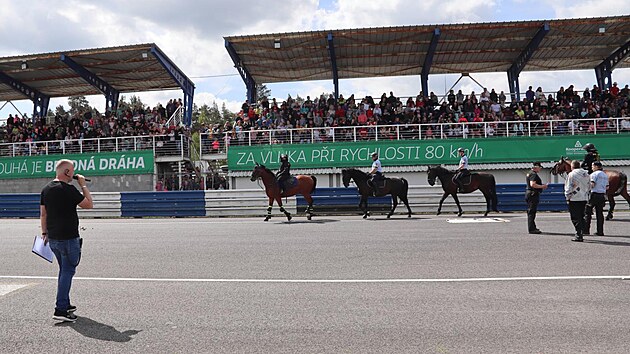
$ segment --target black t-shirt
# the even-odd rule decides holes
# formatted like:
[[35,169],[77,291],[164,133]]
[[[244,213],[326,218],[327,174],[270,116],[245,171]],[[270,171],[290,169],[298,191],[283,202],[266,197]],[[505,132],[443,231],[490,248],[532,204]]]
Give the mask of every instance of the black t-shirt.
[[542,181],[538,175],[537,173],[532,170],[528,173],[526,178],[527,188],[528,191],[535,191],[540,193],[541,189],[532,187],[530,182],[533,181],[537,184],[542,185]]
[[40,204],[45,206],[47,215],[46,219],[48,236],[50,239],[61,240],[67,240],[79,237],[79,221],[76,209],[77,205],[83,201],[84,197],[74,186],[60,181],[52,181],[44,187],[41,193]]

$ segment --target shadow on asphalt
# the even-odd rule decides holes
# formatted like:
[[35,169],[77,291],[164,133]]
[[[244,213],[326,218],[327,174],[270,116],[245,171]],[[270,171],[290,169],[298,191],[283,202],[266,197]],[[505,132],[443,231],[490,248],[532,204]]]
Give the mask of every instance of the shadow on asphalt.
[[612,241],[608,241],[593,239],[589,239],[585,238],[583,243],[589,243],[606,245],[611,246],[630,246],[630,242]]
[[341,220],[329,219],[316,219],[314,215],[314,219],[310,220],[296,220],[295,218],[290,221],[288,221],[285,219],[281,222],[279,223],[286,224],[324,224],[336,222],[338,222]]
[[78,315],[77,321],[73,323],[69,322],[63,322],[55,324],[55,326],[64,327],[69,327],[73,329],[83,336],[99,340],[117,342],[128,342],[132,339],[132,336],[138,334],[141,330],[129,330],[122,332],[118,331],[112,326],[98,322],[86,317],[79,317]]

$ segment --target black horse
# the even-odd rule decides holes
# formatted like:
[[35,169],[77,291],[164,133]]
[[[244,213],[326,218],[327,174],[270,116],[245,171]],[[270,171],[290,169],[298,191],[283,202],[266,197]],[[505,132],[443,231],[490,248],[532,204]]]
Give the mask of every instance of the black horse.
[[[478,190],[482,192],[487,202],[487,209],[484,215],[486,217],[491,210],[498,212],[497,207],[496,182],[493,174],[481,173],[471,173],[469,177],[464,178],[464,184],[470,177],[470,182],[463,186],[464,193],[470,193]],[[428,182],[432,187],[435,183],[436,177],[440,179],[444,193],[439,203],[437,215],[441,213],[442,204],[448,195],[452,195],[455,201],[459,211],[457,216],[461,216],[463,212],[461,208],[457,194],[457,186],[452,180],[455,173],[441,166],[429,166],[428,171]]]
[[[363,218],[367,218],[369,214],[368,207],[368,197],[371,196],[373,192],[372,187],[368,184],[369,178],[368,174],[358,169],[351,168],[342,170],[342,177],[343,183],[346,188],[349,186],[350,180],[354,180],[361,198],[360,199],[359,207],[364,213]],[[403,178],[386,178],[384,187],[380,188],[378,196],[383,196],[391,194],[392,198],[392,208],[387,215],[389,219],[394,212],[398,204],[398,199],[400,199],[406,206],[408,210],[408,217],[411,217],[412,212],[409,205],[407,196],[408,192],[408,182]]]

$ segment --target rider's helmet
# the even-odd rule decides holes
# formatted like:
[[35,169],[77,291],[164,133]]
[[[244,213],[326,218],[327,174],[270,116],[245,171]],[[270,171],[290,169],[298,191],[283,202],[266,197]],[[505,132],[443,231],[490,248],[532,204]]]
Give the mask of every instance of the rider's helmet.
[[459,152],[464,152],[465,154],[465,149],[464,149],[461,147],[460,146],[457,150],[459,154]]
[[376,151],[372,153],[371,156],[373,159],[378,159],[378,154]]
[[584,145],[583,148],[585,150],[588,152],[592,152],[596,151],[594,144],[590,143],[588,143]]
[[288,155],[286,154],[281,154],[280,156],[280,160],[283,161],[288,161]]

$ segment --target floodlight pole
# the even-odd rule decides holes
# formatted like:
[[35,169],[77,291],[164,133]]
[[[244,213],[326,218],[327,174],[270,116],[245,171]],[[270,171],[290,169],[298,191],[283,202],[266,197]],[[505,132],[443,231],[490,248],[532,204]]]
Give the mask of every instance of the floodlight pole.
[[604,90],[610,88],[612,83],[612,70],[630,54],[630,41],[628,41],[600,63],[597,67],[594,68],[598,85],[600,89]]
[[47,114],[50,98],[50,96],[46,95],[35,89],[25,84],[20,81],[15,79],[0,71],[0,82],[4,83],[12,88],[16,91],[21,93],[29,99],[34,102],[33,117],[38,116],[43,119]]

